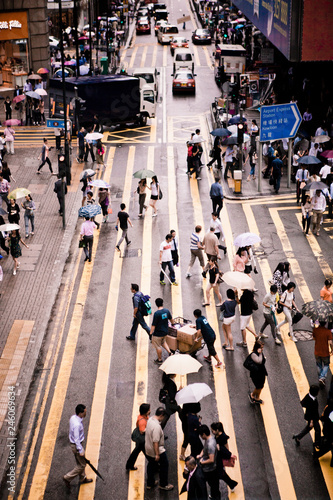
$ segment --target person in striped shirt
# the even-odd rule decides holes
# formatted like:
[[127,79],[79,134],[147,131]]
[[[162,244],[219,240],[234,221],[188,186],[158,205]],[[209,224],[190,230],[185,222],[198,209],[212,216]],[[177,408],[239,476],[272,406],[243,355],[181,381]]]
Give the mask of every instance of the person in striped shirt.
[[188,269],[186,274],[186,278],[190,278],[192,275],[190,271],[197,257],[199,260],[200,266],[202,267],[202,271],[204,271],[204,265],[203,248],[204,248],[200,239],[199,235],[202,229],[201,225],[197,225],[194,231],[191,235],[190,242],[190,247],[191,257]]

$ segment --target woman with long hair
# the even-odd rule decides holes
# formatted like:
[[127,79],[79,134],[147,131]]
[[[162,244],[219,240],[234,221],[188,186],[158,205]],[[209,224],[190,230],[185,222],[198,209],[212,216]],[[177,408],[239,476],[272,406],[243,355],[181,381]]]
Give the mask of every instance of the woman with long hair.
[[153,212],[153,217],[157,217],[157,212],[156,203],[159,198],[160,194],[160,188],[157,176],[153,176],[152,179],[150,186],[151,192],[150,202],[149,205],[153,208],[154,214]]
[[245,271],[245,267],[248,261],[248,253],[246,249],[246,248],[239,247],[237,251],[234,258],[233,265],[233,271],[243,272]]
[[272,281],[277,287],[280,298],[282,294],[282,289],[283,275],[285,267],[285,266],[284,262],[280,262],[275,269],[273,273]]
[[251,361],[250,370],[250,376],[255,386],[255,388],[252,393],[249,393],[249,398],[251,403],[257,403],[261,404],[264,402],[260,399],[260,395],[265,383],[267,372],[265,365],[266,359],[263,353],[264,346],[263,342],[257,340],[254,345],[253,350],[250,356]]
[[208,264],[208,268],[207,273],[208,271],[209,277],[208,282],[206,290],[206,302],[202,306],[210,306],[210,292],[212,288],[217,296],[218,300],[218,304],[215,306],[222,306],[222,298],[221,294],[219,290],[219,283],[218,283],[220,276],[220,272],[217,263],[216,257],[213,256],[209,258]]
[[13,275],[16,275],[16,272],[20,265],[20,263],[18,259],[22,254],[20,243],[21,243],[28,249],[29,247],[22,239],[19,232],[20,231],[14,230],[12,231],[11,231],[7,239],[8,239],[8,243],[10,248],[10,252],[14,262],[14,266]]
[[18,205],[15,200],[16,199],[10,198],[9,203],[7,208],[8,212],[8,219],[9,223],[14,224],[19,224],[20,216],[20,209]]
[[25,200],[21,205],[25,210],[24,216],[25,226],[25,233],[26,233],[25,237],[28,238],[29,236],[29,221],[30,219],[31,227],[31,233],[30,233],[33,237],[34,233],[34,217],[35,203],[34,203],[30,194],[29,193],[26,197],[25,195]]
[[236,307],[239,302],[237,294],[234,290],[228,289],[226,293],[228,298],[222,304],[220,309],[224,316],[222,325],[223,331],[225,338],[225,342],[222,346],[225,350],[230,351],[234,351],[233,342],[233,338],[231,330],[231,325],[235,320],[235,315]]
[[229,450],[228,444],[229,436],[225,433],[223,425],[221,422],[213,422],[211,425],[212,434],[214,434],[217,445],[217,450],[216,463],[219,479],[222,479],[229,487],[233,491],[236,486],[237,486],[238,482],[231,479],[226,472],[223,464],[223,460],[228,460],[232,457],[232,453]]
[[145,205],[146,195],[146,189],[151,189],[147,184],[147,180],[144,178],[139,181],[138,186],[136,192],[138,193],[139,197],[139,217],[142,217],[143,213],[143,209],[147,209],[147,206]]

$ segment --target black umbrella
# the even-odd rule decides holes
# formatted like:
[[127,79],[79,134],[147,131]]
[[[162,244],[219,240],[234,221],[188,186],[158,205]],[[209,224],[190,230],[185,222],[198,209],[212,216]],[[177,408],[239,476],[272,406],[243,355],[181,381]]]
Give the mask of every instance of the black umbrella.
[[88,464],[95,473],[104,481],[105,481],[104,479],[97,469],[91,464],[90,460],[89,460],[85,457],[86,464]]
[[310,165],[314,165],[319,164],[322,162],[316,157],[311,155],[307,155],[300,158],[297,162],[299,164]]
[[323,300],[317,300],[311,301],[303,304],[302,309],[302,313],[310,318],[314,321],[331,321],[333,318],[333,304],[327,301]]
[[235,115],[229,120],[228,124],[230,125],[235,124],[246,123],[246,119],[243,115],[242,120],[240,116],[241,115]]
[[324,183],[320,181],[314,181],[307,184],[303,187],[303,190],[308,190],[312,189],[319,190],[323,190],[327,188],[327,185]]
[[228,129],[224,128],[217,128],[210,132],[211,135],[219,137],[227,137],[231,135],[231,133]]
[[223,145],[237,145],[238,143],[238,138],[236,137],[230,137],[226,138],[223,142]]

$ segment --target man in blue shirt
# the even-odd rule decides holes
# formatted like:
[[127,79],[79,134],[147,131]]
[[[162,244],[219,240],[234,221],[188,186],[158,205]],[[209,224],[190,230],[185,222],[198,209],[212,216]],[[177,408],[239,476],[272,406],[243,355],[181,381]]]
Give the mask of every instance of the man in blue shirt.
[[221,186],[219,178],[215,178],[215,182],[211,185],[210,192],[210,197],[212,201],[212,204],[213,212],[216,212],[218,219],[220,216],[220,211],[222,210],[223,206],[223,193],[222,186]]
[[197,329],[197,333],[195,341],[202,336],[207,346],[208,350],[208,356],[204,356],[204,359],[210,364],[212,355],[217,361],[216,367],[219,368],[223,365],[219,358],[215,349],[214,344],[216,337],[215,332],[209,324],[206,318],[202,315],[201,310],[197,309],[193,313],[196,320],[196,325],[192,327]]
[[172,325],[174,322],[172,316],[169,310],[163,307],[163,298],[156,298],[155,303],[158,308],[158,310],[154,313],[152,325],[150,332],[152,337],[152,343],[156,350],[158,357],[154,362],[157,364],[162,364],[162,347],[167,351],[170,356],[172,354],[166,341],[166,336],[168,335],[169,321],[170,320]]
[[282,173],[283,163],[278,154],[275,159],[272,162],[272,173],[274,181],[274,185],[275,193],[278,194],[280,188],[280,184]]
[[84,127],[81,127],[80,131],[78,133],[77,138],[79,153],[77,159],[78,162],[81,163],[83,162],[84,152],[84,143],[85,131]]
[[146,331],[150,338],[151,338],[149,326],[145,322],[140,306],[141,297],[144,295],[139,290],[139,286],[133,283],[131,286],[131,291],[133,294],[132,300],[133,302],[133,321],[131,330],[130,335],[126,337],[127,340],[134,341],[137,330],[139,324]]

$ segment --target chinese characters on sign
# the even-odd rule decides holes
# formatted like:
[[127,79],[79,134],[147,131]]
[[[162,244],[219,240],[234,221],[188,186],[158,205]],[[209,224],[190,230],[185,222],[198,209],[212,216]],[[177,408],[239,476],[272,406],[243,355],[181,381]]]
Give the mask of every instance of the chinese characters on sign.
[[13,28],[22,28],[22,24],[17,20],[10,20],[9,22],[5,21],[0,21],[0,30],[4,29],[8,29],[10,30]]
[[302,120],[300,113],[296,104],[294,103],[269,106],[262,106],[260,110],[260,141],[272,141],[280,139],[294,137]]

